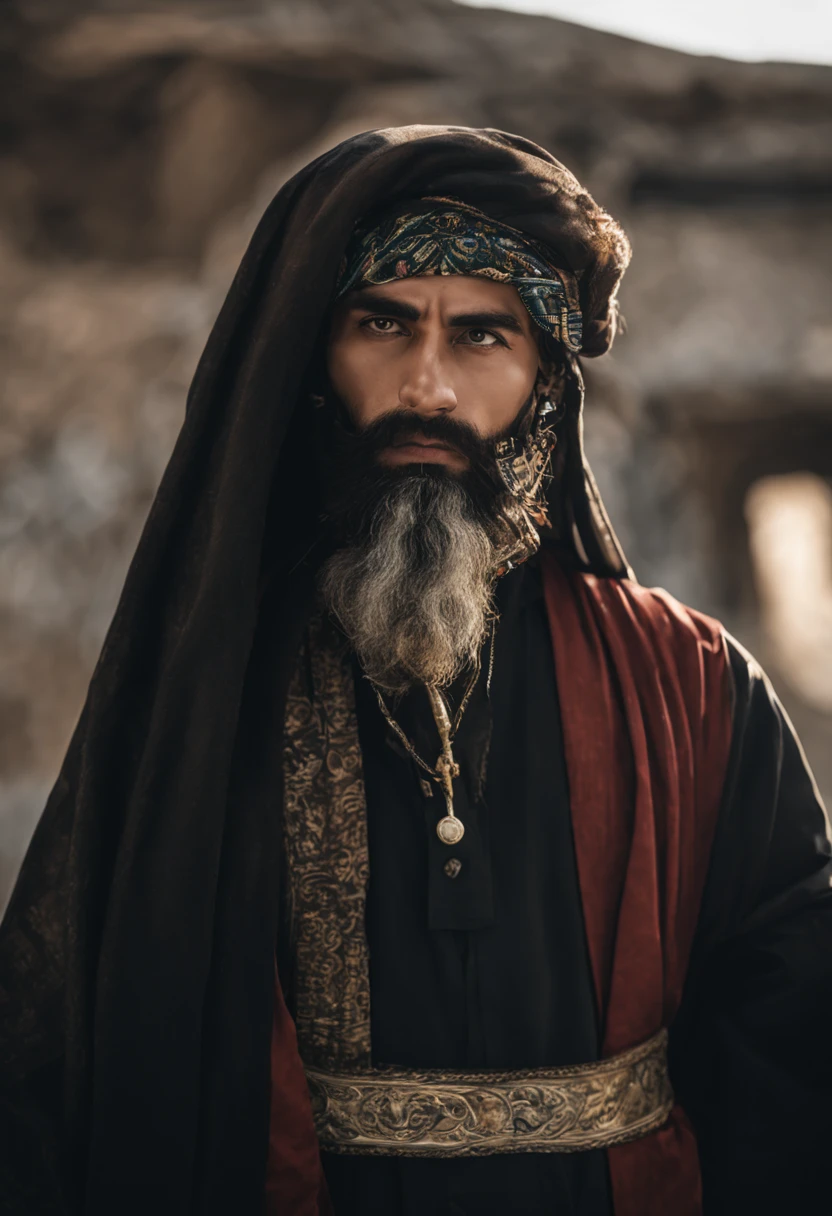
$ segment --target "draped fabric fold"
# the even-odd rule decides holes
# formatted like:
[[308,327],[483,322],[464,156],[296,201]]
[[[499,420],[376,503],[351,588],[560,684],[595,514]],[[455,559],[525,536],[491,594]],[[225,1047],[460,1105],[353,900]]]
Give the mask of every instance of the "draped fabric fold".
[[332,1216],[316,1138],[308,1089],[298,1049],[296,1030],[285,1003],[279,979],[276,973],[274,1014],[270,1057],[271,1087],[268,1166],[266,1175],[264,1216]]
[[[544,564],[544,586],[553,641],[582,902],[603,1030],[603,1056],[634,1046],[672,1021],[679,1007],[720,805],[731,740],[731,682],[723,631],[716,621],[682,606],[665,592],[646,589],[628,581],[567,574],[551,559]],[[608,1150],[616,1216],[700,1216],[703,1208],[696,1141],[685,1112],[677,1104],[667,1125],[649,1136]]]

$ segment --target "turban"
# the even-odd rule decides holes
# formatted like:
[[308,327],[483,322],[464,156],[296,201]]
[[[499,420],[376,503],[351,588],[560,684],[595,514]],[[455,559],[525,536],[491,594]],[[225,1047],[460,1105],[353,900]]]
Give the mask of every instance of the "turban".
[[459,275],[485,278],[513,285],[535,324],[575,354],[582,345],[582,326],[577,273],[556,267],[544,247],[513,228],[456,199],[423,198],[381,218],[358,225],[342,261],[335,293],[337,298],[360,286],[385,284],[406,277],[428,275]]

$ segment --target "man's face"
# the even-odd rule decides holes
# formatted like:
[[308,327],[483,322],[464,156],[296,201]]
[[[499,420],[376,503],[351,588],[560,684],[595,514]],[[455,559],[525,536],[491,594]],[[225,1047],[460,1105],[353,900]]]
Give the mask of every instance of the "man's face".
[[[328,366],[331,383],[359,431],[394,411],[405,411],[418,419],[432,420],[442,417],[470,426],[484,440],[506,432],[531,394],[540,362],[531,319],[514,286],[485,279],[453,275],[414,277],[350,292],[335,308],[328,346]],[[433,463],[461,473],[468,467],[468,458],[450,444],[418,433],[407,433],[380,452],[378,462],[389,467]]]

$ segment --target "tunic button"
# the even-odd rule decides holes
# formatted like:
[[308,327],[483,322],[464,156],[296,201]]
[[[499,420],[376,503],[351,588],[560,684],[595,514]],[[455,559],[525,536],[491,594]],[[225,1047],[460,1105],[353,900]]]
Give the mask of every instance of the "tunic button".
[[451,858],[443,866],[444,873],[450,878],[456,878],[459,874],[462,868],[462,863],[456,858]]

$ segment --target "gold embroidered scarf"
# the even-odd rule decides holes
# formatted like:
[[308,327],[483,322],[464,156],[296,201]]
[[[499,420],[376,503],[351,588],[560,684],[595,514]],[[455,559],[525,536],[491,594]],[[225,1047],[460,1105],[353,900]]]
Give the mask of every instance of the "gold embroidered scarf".
[[370,994],[368,949],[364,919],[369,870],[366,805],[350,655],[343,638],[322,613],[316,613],[310,622],[289,689],[284,731],[284,842],[291,931],[296,962],[295,1015],[301,1057],[306,1064],[326,1068],[370,1067]]

